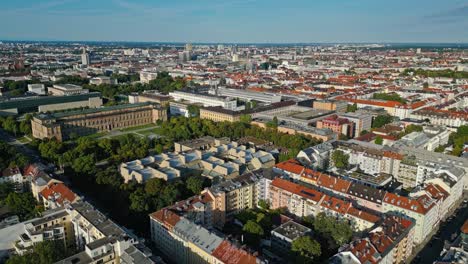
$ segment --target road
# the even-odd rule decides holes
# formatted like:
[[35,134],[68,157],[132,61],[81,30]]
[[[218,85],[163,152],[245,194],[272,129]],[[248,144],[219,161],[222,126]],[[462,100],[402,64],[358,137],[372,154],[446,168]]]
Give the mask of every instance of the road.
[[30,157],[33,162],[40,162],[41,160],[39,154],[34,150],[26,146],[21,142],[17,140],[16,139],[16,138],[6,132],[2,129],[0,129],[0,139],[6,142],[10,145],[14,146],[22,153]]
[[462,204],[452,216],[452,218],[445,221],[445,223],[441,223],[439,230],[413,260],[411,264],[428,264],[432,263],[438,259],[443,249],[445,239],[446,240],[450,241],[452,240],[451,235],[460,233],[460,229],[463,224],[468,218],[468,211],[466,202]]

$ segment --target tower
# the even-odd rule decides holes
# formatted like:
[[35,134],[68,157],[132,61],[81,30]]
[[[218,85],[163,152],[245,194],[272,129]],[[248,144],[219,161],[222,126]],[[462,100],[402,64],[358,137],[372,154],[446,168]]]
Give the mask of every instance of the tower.
[[82,52],[81,57],[82,65],[89,65],[90,63],[89,55],[86,51],[86,48],[83,48],[83,54]]

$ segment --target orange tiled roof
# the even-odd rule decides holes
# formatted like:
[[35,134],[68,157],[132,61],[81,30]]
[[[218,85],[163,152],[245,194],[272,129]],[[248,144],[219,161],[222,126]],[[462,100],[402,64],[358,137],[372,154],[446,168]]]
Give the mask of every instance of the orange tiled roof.
[[47,199],[54,197],[56,197],[56,202],[62,205],[66,202],[72,203],[73,202],[77,199],[77,195],[69,189],[66,185],[62,183],[58,183],[55,182],[51,184],[40,192],[41,196]]
[[272,182],[271,185],[273,186],[289,192],[317,202],[319,202],[323,196],[324,194],[316,190],[308,188],[298,184],[289,181],[284,179],[279,178],[275,178]]
[[238,248],[227,240],[225,240],[213,251],[212,256],[216,258],[223,263],[228,264],[256,264],[257,258],[251,254],[244,250]]
[[395,194],[387,192],[384,198],[384,202],[407,210],[412,211],[419,214],[426,214],[435,204],[433,200],[426,195],[421,196],[417,199],[413,199]]

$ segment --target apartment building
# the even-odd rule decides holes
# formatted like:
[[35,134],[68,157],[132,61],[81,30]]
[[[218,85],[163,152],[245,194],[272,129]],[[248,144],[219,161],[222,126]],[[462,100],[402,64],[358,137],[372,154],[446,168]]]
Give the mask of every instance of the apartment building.
[[148,83],[152,80],[156,79],[158,74],[159,73],[152,71],[145,70],[141,71],[139,75],[140,77],[140,82],[143,83]]
[[293,182],[281,178],[277,178],[272,181],[270,188],[270,206],[272,209],[283,208],[287,208],[288,212],[298,217],[311,216],[315,216],[322,212],[339,218],[348,220],[353,226],[355,230],[362,231],[372,227],[381,218],[377,215],[357,208],[348,200],[340,197],[327,194],[315,189],[309,188]]
[[376,148],[369,147],[353,142],[337,141],[336,144],[337,149],[342,150],[344,153],[349,155],[349,159],[348,161],[350,165],[358,166],[360,170],[367,174],[376,176],[383,173],[395,176],[393,177],[398,177],[399,166],[404,156],[392,150],[388,150],[378,149],[379,145],[372,145]]
[[362,131],[367,131],[367,132],[371,131],[371,126],[373,117],[369,114],[359,113],[354,113],[350,112],[352,113],[342,113],[338,114],[338,118],[346,119],[354,123],[354,133],[355,137],[357,137],[361,136]]
[[383,220],[376,228],[372,230],[363,238],[359,238],[354,240],[337,254],[330,259],[330,263],[372,263],[393,264],[404,263],[411,255],[413,246],[414,230],[414,221],[393,215],[386,215]]
[[460,112],[444,110],[437,109],[433,107],[429,107],[413,112],[410,117],[414,119],[420,120],[424,120],[428,119],[432,125],[444,126],[449,127],[455,127],[453,128],[459,127],[463,125],[468,125],[468,116],[465,112]]
[[14,243],[16,254],[22,255],[31,251],[36,244],[50,240],[55,240],[63,242],[64,246],[71,249],[73,248],[75,244],[73,230],[70,216],[63,207],[54,211],[46,211],[44,215],[40,218],[34,219],[24,224],[24,232],[20,235],[18,240]]
[[53,209],[60,208],[65,206],[76,202],[80,200],[80,197],[73,192],[64,184],[60,182],[52,182],[46,186],[39,194],[39,200],[43,202],[45,209]]
[[213,212],[219,209],[213,199],[209,192],[206,192],[175,204],[150,214],[151,238],[154,244],[163,255],[174,260],[178,263],[211,263],[215,264],[230,263],[234,264],[253,263],[257,263],[257,258],[250,253],[233,245],[230,241],[226,240],[223,235],[211,229],[212,223]]
[[76,111],[47,114],[40,114],[34,117],[31,121],[32,131],[33,137],[40,139],[49,138],[55,138],[60,141],[66,140],[72,135],[81,136],[106,131],[154,123],[158,120],[167,120],[167,114],[166,109],[158,106],[147,103],[137,104],[119,105],[101,108],[80,110]]
[[355,123],[352,122],[346,118],[341,118],[336,115],[332,115],[316,122],[316,127],[320,129],[326,128],[324,129],[329,129],[341,135],[341,134],[346,136],[349,138],[353,138],[355,135]]
[[[446,217],[448,210],[454,206],[456,201],[461,200],[465,174],[464,170],[460,170],[458,173],[452,172],[451,175],[442,171],[438,174],[432,174],[432,180],[427,181],[423,192],[416,191],[408,196],[402,196],[372,187],[359,184],[311,170],[302,166],[298,161],[290,160],[285,162],[277,164],[274,169],[278,172],[299,182],[304,182],[331,192],[339,196],[343,196],[350,200],[355,201],[359,206],[383,213],[394,213],[414,219],[415,223],[415,228],[414,243],[419,244],[427,237],[440,220]],[[288,202],[293,200],[290,194],[282,195],[273,197],[272,203],[274,206],[287,207]],[[304,215],[304,210],[309,209],[301,206],[299,215]],[[348,205],[346,203],[341,203],[340,208]],[[314,195],[314,199],[318,199],[319,195]],[[435,185],[432,187],[426,187],[430,184]],[[280,197],[285,197],[285,200],[281,200]],[[273,189],[269,192],[272,196]],[[301,204],[300,200],[297,204]],[[295,209],[293,206],[291,210]]]

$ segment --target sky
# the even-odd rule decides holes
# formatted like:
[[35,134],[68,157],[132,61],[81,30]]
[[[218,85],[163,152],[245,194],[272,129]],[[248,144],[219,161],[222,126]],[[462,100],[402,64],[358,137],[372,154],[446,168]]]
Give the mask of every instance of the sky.
[[126,41],[216,43],[335,43],[339,42],[388,43],[468,43],[468,0],[0,0],[0,40],[47,40],[92,41]]

